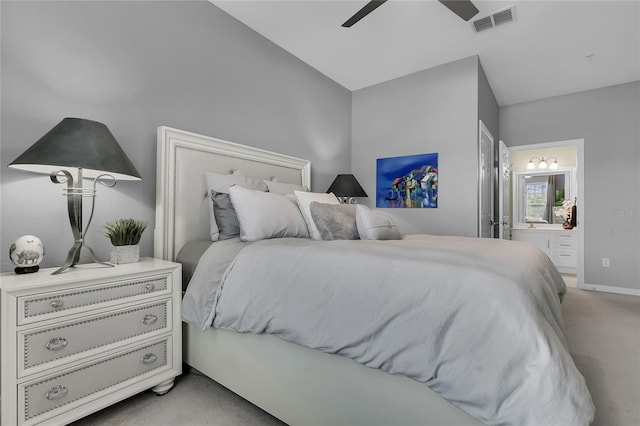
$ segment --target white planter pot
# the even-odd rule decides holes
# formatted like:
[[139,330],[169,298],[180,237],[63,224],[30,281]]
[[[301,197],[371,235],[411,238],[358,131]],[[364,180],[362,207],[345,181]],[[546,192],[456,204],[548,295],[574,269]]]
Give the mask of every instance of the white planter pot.
[[110,259],[111,263],[118,264],[134,263],[139,261],[139,245],[128,245],[124,246],[112,246]]

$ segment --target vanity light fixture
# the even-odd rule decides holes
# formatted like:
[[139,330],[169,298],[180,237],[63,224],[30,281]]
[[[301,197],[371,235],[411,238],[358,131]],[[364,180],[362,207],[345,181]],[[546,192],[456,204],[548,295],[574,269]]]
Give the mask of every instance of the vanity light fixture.
[[[558,169],[558,163],[556,157],[549,157],[546,161],[544,157],[539,158],[537,157],[531,157],[527,165],[527,170],[538,169],[545,169],[550,168],[548,169],[554,170]],[[538,161],[537,167],[534,161],[534,159]],[[553,162],[550,160],[553,159]]]

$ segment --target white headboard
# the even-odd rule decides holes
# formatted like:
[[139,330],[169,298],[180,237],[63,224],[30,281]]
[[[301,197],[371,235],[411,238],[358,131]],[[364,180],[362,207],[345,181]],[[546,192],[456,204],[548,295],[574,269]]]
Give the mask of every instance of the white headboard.
[[158,128],[157,141],[156,220],[154,234],[154,257],[173,260],[180,249],[188,240],[209,240],[209,213],[207,191],[204,173],[210,171],[221,173],[236,172],[249,177],[299,184],[310,189],[310,161],[196,134],[172,128],[162,126]]

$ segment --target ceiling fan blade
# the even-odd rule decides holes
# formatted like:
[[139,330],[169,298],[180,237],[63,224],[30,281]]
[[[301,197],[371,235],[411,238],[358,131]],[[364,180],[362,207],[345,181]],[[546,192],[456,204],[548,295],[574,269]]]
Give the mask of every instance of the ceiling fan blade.
[[479,12],[476,6],[469,0],[437,0],[461,18],[466,21],[468,21]]
[[371,0],[361,9],[345,22],[341,26],[348,28],[356,23],[387,1],[388,0]]

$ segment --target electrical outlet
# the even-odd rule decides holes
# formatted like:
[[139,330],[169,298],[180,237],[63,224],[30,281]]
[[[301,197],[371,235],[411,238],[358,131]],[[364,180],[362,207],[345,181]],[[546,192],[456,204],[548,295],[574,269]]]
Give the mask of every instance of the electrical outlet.
[[602,258],[602,267],[609,268],[610,266],[610,259],[608,258]]

